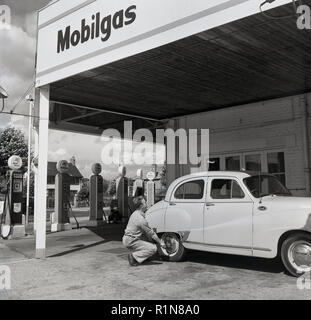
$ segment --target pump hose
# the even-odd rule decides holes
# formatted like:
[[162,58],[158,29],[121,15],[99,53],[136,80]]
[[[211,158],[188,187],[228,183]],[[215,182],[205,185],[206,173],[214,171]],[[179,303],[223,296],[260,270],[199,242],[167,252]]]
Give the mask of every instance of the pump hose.
[[70,199],[67,199],[67,203],[69,206],[69,207],[71,214],[75,220],[77,227],[77,229],[80,229],[80,226],[78,221],[74,213],[73,212],[71,204],[69,200]]
[[4,205],[3,209],[3,213],[1,215],[0,228],[1,238],[4,239],[6,238],[3,237],[2,226],[4,225],[6,218],[6,207],[7,195],[5,195]]
[[[3,225],[5,225],[7,212],[7,204],[9,207],[9,214],[11,214],[10,209],[11,211],[10,206],[9,193],[8,189],[9,183],[9,179],[7,182],[7,191],[5,195],[5,198],[3,210],[3,214],[1,215],[0,228],[0,235],[3,240],[7,240],[10,235],[12,232],[12,226],[10,223],[10,230],[8,234],[4,236],[3,233]],[[11,220],[11,217],[10,218]]]

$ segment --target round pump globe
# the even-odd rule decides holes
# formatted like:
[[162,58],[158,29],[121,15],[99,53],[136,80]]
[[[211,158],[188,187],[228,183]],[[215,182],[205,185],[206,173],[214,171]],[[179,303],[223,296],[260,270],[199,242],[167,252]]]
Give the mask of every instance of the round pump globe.
[[23,164],[22,158],[18,156],[14,156],[10,157],[8,161],[8,165],[11,170],[18,170],[22,168]]
[[69,171],[69,165],[68,161],[64,160],[62,160],[58,162],[56,166],[58,172],[62,174],[63,173],[68,173]]
[[155,172],[151,171],[152,172],[148,172],[146,177],[148,177],[146,178],[150,181],[153,181],[156,177],[156,176]]
[[92,173],[96,175],[99,175],[102,171],[102,167],[100,163],[96,163],[92,165]]

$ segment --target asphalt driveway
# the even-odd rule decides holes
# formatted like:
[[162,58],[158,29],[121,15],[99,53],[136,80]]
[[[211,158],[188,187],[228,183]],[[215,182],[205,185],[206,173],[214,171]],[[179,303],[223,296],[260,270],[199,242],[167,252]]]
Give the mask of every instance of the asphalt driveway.
[[90,229],[86,228],[53,234],[49,234],[47,238],[47,258],[43,260],[34,259],[34,240],[33,236],[18,240],[0,242],[0,265],[5,265],[10,267],[12,275],[12,289],[7,291],[0,291],[0,299],[102,299],[109,300],[132,299],[136,300],[171,299],[223,299],[227,300],[242,299],[311,299],[311,290],[298,290],[297,285],[297,280],[287,275],[279,261],[206,253],[193,251],[189,252],[187,261],[180,263],[172,263],[156,260],[138,267],[129,267],[127,260],[127,251],[123,248],[121,241],[123,226],[119,225],[106,225],[99,229]]

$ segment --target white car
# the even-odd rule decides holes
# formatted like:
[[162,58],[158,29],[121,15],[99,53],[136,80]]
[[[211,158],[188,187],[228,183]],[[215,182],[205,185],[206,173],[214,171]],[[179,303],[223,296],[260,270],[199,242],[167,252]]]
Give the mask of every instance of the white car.
[[147,219],[150,225],[164,241],[167,247],[162,253],[169,257],[170,261],[179,262],[185,257],[186,249],[267,258],[274,258],[280,255],[287,270],[294,276],[298,276],[311,270],[311,198],[293,197],[290,193],[275,176],[263,173],[245,172],[201,172],[180,178],[172,183],[167,192],[165,200],[156,204],[147,211]]

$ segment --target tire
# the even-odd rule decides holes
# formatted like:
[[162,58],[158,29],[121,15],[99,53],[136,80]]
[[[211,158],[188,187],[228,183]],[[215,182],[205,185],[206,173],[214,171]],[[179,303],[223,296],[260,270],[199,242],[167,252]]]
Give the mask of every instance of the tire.
[[165,249],[161,248],[161,255],[162,255],[167,258],[168,261],[173,262],[179,262],[184,260],[186,256],[186,250],[181,241],[180,236],[174,233],[164,233],[161,238],[162,241],[166,244],[167,248],[168,249]]
[[287,270],[292,276],[299,277],[306,273],[311,271],[311,234],[298,233],[288,237],[282,244],[281,249],[281,256],[283,264]]

